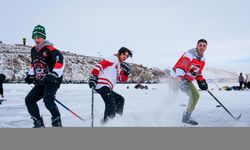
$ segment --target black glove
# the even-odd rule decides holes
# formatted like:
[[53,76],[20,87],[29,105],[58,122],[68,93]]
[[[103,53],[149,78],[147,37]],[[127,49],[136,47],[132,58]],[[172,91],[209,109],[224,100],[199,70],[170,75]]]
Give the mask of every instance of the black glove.
[[90,88],[95,88],[97,84],[98,78],[97,76],[92,75],[91,77],[90,75],[89,82],[88,83]]
[[205,79],[201,81],[197,80],[197,83],[200,89],[203,90],[207,90],[208,88],[208,86],[205,80]]
[[129,76],[130,72],[131,72],[131,68],[130,67],[127,63],[123,62],[120,64],[120,68],[124,71],[124,75]]
[[56,73],[52,72],[51,72],[47,74],[46,73],[45,80],[44,78],[45,82],[53,83],[57,83],[57,81],[58,75]]
[[191,69],[190,72],[193,76],[196,76],[197,74],[198,73],[193,71],[195,70]]
[[25,79],[25,82],[29,84],[32,84],[33,83],[35,79],[34,75],[27,75]]

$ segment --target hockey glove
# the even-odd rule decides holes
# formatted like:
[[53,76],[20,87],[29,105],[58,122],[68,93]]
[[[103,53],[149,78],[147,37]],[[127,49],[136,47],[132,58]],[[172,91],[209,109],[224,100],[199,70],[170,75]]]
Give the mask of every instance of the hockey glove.
[[25,79],[25,82],[29,84],[32,84],[33,83],[35,79],[34,75],[27,75]]
[[205,79],[201,81],[197,80],[197,83],[200,89],[203,90],[207,90],[208,88],[208,86],[205,80]]
[[124,71],[124,75],[129,76],[130,72],[131,74],[131,69],[129,65],[127,63],[123,62],[120,64],[120,68]]
[[58,75],[56,73],[52,72],[48,73],[45,77],[45,81],[51,83],[57,83],[57,81]]
[[97,76],[91,75],[89,79],[89,82],[88,83],[90,88],[95,88],[97,84],[98,78]]

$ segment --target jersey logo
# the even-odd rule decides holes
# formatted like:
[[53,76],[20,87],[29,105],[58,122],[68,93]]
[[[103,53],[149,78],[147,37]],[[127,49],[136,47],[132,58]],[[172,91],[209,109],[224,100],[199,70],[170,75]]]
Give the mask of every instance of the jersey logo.
[[48,68],[47,67],[44,63],[40,62],[35,62],[33,66],[36,80],[43,80],[45,76],[48,72]]
[[56,62],[59,62],[60,59],[59,56],[56,56]]
[[48,56],[47,52],[43,52],[43,56],[46,57]]
[[190,67],[190,73],[194,76],[196,76],[198,73],[200,69],[200,66],[196,65],[193,65],[193,63]]

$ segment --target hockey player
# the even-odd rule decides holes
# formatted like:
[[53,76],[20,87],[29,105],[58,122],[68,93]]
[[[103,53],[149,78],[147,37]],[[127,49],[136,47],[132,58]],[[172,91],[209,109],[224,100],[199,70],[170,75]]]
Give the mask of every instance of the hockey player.
[[4,74],[0,74],[0,96],[1,94],[0,98],[3,99],[4,99],[4,92],[3,87],[3,83],[5,80],[6,76]]
[[204,79],[202,75],[202,71],[205,65],[205,62],[204,53],[207,47],[207,41],[204,39],[200,39],[197,44],[196,48],[194,48],[184,53],[181,57],[177,62],[171,71],[170,75],[171,75],[172,79],[170,83],[172,89],[177,90],[179,89],[184,92],[189,96],[189,100],[187,108],[183,115],[182,120],[183,123],[194,125],[199,125],[196,121],[191,119],[191,115],[194,110],[197,103],[199,99],[199,93],[198,91],[192,82],[193,80],[197,80],[198,85],[201,90],[207,90],[208,86],[205,79]]
[[109,119],[113,119],[115,117],[116,113],[120,115],[124,114],[123,113],[124,103],[124,97],[119,94],[113,91],[113,89],[117,81],[120,82],[124,82],[128,80],[128,77],[131,71],[131,69],[127,63],[125,63],[125,62],[128,57],[132,57],[132,52],[128,49],[124,47],[122,47],[118,52],[118,53],[107,59],[105,59],[96,64],[92,71],[91,72],[91,76],[89,80],[89,87],[95,89],[97,93],[99,93],[104,101],[105,105],[105,109],[104,116],[102,123],[106,123]]
[[46,40],[46,34],[45,29],[42,25],[37,25],[34,29],[32,35],[35,45],[31,50],[31,60],[30,69],[25,80],[29,84],[34,83],[35,85],[26,97],[25,102],[29,113],[34,122],[34,128],[38,128],[45,127],[43,121],[42,116],[41,118],[39,110],[37,103],[42,97],[46,107],[50,112],[52,116],[51,121],[52,119],[52,127],[62,127],[61,119],[59,111],[57,106],[54,101],[56,93],[62,81],[62,76],[64,68],[64,65],[62,53],[53,46],[50,42]]

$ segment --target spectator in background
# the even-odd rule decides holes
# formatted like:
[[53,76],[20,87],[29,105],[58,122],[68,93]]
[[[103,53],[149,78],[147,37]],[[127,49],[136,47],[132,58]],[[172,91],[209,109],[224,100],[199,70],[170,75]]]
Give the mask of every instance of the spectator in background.
[[239,90],[242,90],[242,86],[244,82],[244,78],[242,74],[243,73],[240,73],[239,80]]
[[26,46],[26,38],[23,38],[23,45]]
[[247,88],[250,89],[250,74],[248,74],[248,76],[246,80],[247,84]]
[[246,73],[244,82],[244,86],[243,90],[245,90],[247,88],[248,80],[248,73],[247,75]]
[[4,80],[5,82],[6,76],[4,74],[0,74],[0,98],[4,98],[3,84]]

